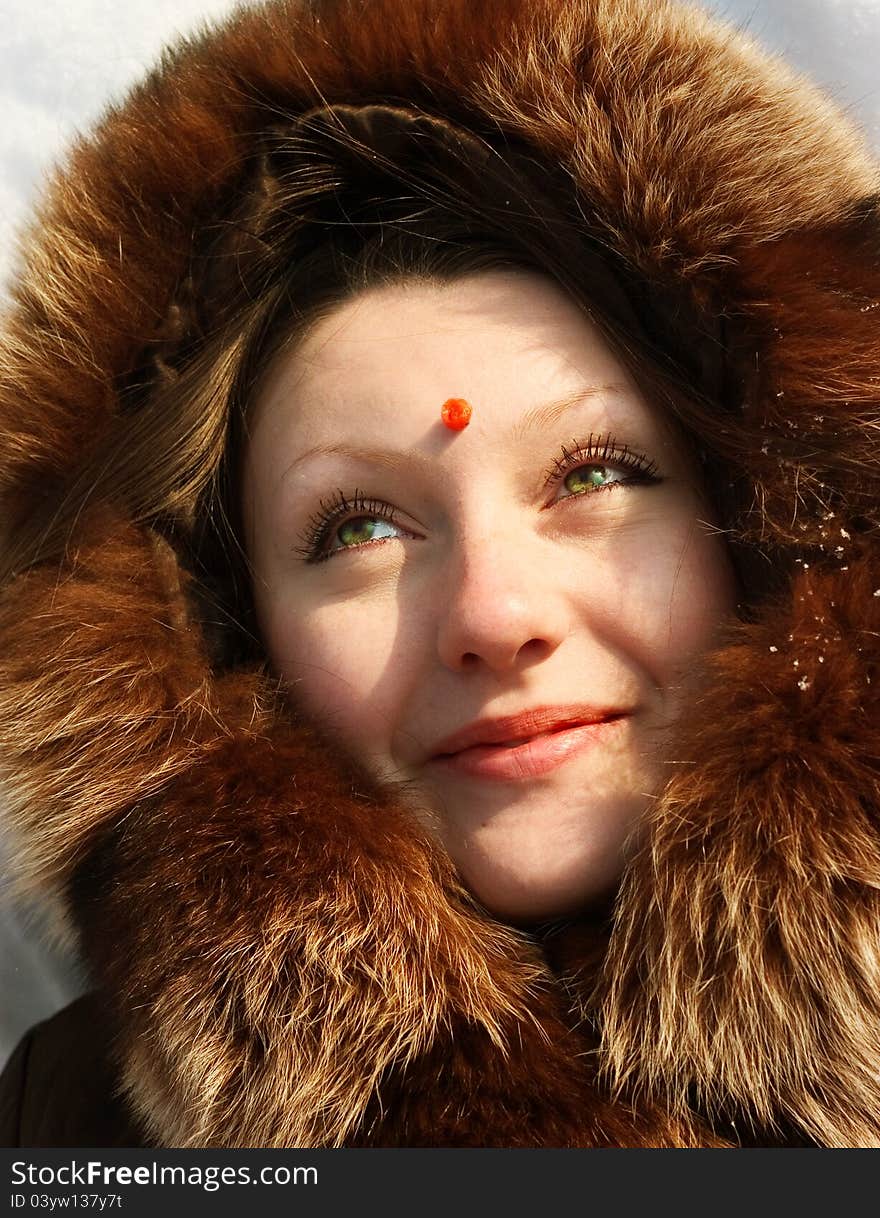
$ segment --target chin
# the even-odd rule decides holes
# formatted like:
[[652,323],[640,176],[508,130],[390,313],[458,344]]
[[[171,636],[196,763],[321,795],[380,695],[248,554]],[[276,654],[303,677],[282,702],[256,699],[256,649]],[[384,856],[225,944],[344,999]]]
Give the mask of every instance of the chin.
[[471,872],[460,866],[459,873],[467,888],[493,917],[515,926],[526,927],[559,919],[573,918],[606,905],[613,897],[619,884],[621,869],[620,861],[616,859],[612,862],[574,877],[570,873],[551,884],[545,874],[539,878],[509,872],[501,873],[489,871]]

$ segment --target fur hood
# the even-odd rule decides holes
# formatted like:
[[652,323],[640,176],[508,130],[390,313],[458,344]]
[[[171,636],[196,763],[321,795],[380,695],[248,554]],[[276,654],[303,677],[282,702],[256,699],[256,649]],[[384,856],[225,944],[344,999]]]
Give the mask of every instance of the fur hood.
[[249,9],[167,53],[153,73],[69,152],[24,240],[19,278],[2,337],[0,492],[8,534],[49,524],[86,459],[112,436],[123,385],[168,326],[198,232],[234,200],[261,131],[320,107],[390,107],[513,145],[558,172],[605,248],[673,315],[718,322],[738,407],[720,414],[716,445],[736,426],[751,438],[731,540],[774,574],[773,587],[706,658],[711,680],[682,721],[679,747],[611,910],[534,935],[494,920],[463,891],[450,861],[388,793],[334,753],[316,727],[293,713],[260,663],[217,666],[183,552],[189,508],[184,494],[163,520],[143,521],[123,496],[92,499],[70,524],[64,557],[11,572],[0,592],[0,780],[15,842],[17,883],[53,907],[59,934],[78,944],[115,1028],[112,1050],[125,1100],[156,1145],[180,1147],[880,1145],[880,171],[845,118],[805,81],[702,13],[654,0],[284,0]]

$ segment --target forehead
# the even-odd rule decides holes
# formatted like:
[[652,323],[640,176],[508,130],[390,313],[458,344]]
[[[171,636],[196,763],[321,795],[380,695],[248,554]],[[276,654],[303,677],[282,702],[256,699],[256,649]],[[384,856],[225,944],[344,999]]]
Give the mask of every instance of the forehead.
[[629,372],[612,352],[595,326],[573,300],[545,276],[522,270],[492,270],[472,274],[448,283],[405,281],[368,289],[347,299],[315,323],[304,336],[283,346],[262,384],[254,406],[259,409],[281,389],[285,395],[295,391],[299,408],[326,389],[343,389],[363,397],[382,396],[391,389],[404,395],[412,382],[420,391],[438,374],[484,385],[489,399],[496,384],[510,403],[510,389],[525,377],[555,376],[624,383],[636,389]]
[[554,351],[559,359],[596,361],[620,373],[624,371],[585,312],[548,277],[523,270],[491,270],[468,275],[450,282],[403,281],[369,289],[346,300],[316,324],[298,346],[303,364],[315,370],[347,370],[353,363],[405,359],[410,352],[442,354],[445,366],[472,365],[505,355],[517,358],[523,366]]
[[449,397],[464,397],[475,407],[467,438],[495,445],[526,435],[539,443],[544,428],[554,441],[570,442],[575,431],[612,433],[624,443],[654,446],[655,455],[673,459],[678,445],[675,432],[639,390],[632,375],[581,307],[550,279],[535,272],[501,269],[478,272],[447,283],[404,281],[368,289],[342,302],[278,355],[249,411],[251,435],[262,421],[264,451],[282,450],[286,464],[334,444],[343,450],[349,440],[398,451],[410,446],[436,456],[445,452],[452,433],[438,424],[440,406]]

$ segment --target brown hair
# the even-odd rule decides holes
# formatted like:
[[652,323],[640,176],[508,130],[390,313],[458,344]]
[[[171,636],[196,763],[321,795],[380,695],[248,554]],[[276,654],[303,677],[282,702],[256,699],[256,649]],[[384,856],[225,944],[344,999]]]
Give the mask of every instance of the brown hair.
[[[741,387],[726,380],[720,318],[681,297],[659,300],[655,291],[594,232],[566,174],[523,148],[495,143],[440,120],[387,105],[321,108],[264,134],[250,171],[218,208],[216,221],[197,236],[189,266],[144,358],[119,387],[120,412],[96,452],[88,457],[62,499],[26,521],[5,556],[8,571],[59,555],[88,500],[101,497],[122,504],[129,517],[158,529],[173,543],[193,577],[202,626],[218,670],[264,658],[251,601],[251,578],[241,538],[239,471],[247,433],[247,408],[274,356],[356,292],[406,279],[443,283],[480,270],[519,267],[550,275],[585,310],[693,457],[709,514],[723,533],[742,506],[743,478],[754,438],[735,424]],[[741,588],[757,600],[760,584],[752,550],[731,551]]]

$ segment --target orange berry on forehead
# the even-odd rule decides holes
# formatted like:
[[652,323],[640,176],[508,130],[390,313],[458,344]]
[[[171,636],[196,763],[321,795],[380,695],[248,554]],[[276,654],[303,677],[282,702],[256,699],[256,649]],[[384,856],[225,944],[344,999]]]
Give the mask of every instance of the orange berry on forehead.
[[450,398],[443,405],[441,409],[441,418],[443,423],[452,430],[461,430],[467,426],[471,417],[472,409],[466,400],[459,398]]

